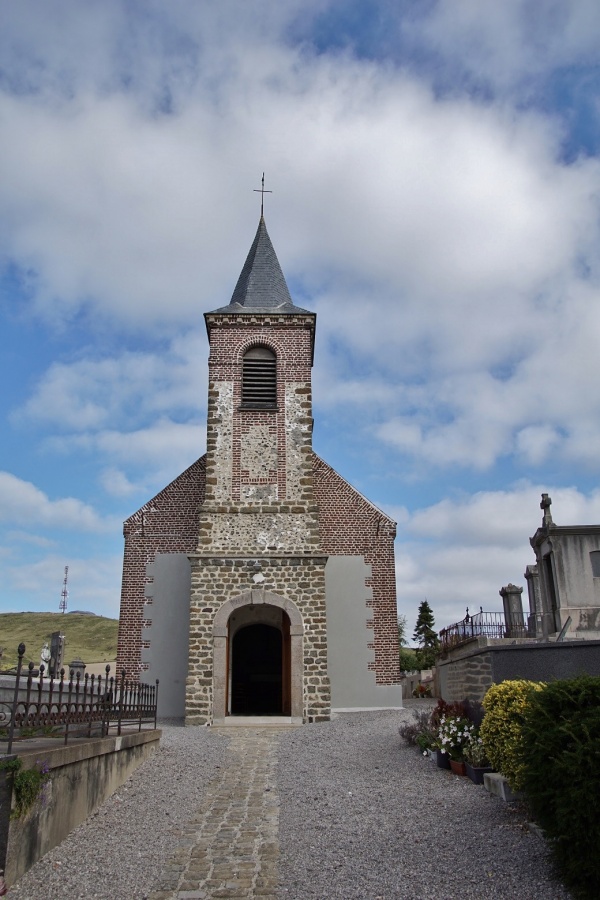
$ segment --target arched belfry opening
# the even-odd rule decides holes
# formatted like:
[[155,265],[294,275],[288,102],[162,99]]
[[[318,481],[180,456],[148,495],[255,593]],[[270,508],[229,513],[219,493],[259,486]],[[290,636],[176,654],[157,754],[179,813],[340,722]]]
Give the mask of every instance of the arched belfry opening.
[[250,591],[224,604],[216,615],[213,630],[214,646],[214,720],[240,716],[268,716],[301,719],[303,715],[302,687],[303,683],[303,630],[301,617],[296,607],[282,598],[264,591]]
[[265,346],[254,346],[247,351],[243,358],[242,381],[242,407],[256,409],[263,408],[267,409],[276,407],[277,401],[277,365],[275,353],[269,348]]

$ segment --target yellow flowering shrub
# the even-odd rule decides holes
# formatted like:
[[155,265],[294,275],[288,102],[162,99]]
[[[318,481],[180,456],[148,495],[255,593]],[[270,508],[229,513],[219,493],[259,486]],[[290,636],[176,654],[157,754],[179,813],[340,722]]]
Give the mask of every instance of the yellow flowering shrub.
[[485,716],[480,729],[480,734],[486,754],[492,766],[505,776],[513,790],[523,789],[522,776],[522,752],[521,729],[528,704],[528,699],[533,691],[539,691],[545,687],[544,683],[525,680],[510,680],[490,686],[483,700]]

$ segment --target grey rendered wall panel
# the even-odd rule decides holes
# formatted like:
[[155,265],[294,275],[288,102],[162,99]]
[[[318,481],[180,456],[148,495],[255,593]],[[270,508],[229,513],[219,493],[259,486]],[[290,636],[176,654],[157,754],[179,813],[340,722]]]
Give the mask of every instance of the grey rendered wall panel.
[[142,663],[148,666],[141,680],[152,685],[157,677],[160,681],[159,688],[158,716],[163,717],[185,717],[185,689],[188,670],[190,576],[190,564],[186,555],[178,553],[159,553],[152,564],[148,566],[147,574],[153,577],[153,582],[147,585],[147,592],[152,598],[152,603],[146,607],[146,615],[152,626],[143,630],[143,641],[150,641],[150,646],[142,649]]
[[371,575],[371,566],[365,564],[363,556],[329,556],[325,569],[328,649],[328,667],[331,686],[331,710],[382,708],[402,708],[401,685],[377,685],[375,672],[368,668],[374,662],[374,651],[367,646],[373,641],[373,629],[367,627],[367,620],[371,618],[372,610],[365,603],[372,598],[371,588],[365,585],[365,579]]

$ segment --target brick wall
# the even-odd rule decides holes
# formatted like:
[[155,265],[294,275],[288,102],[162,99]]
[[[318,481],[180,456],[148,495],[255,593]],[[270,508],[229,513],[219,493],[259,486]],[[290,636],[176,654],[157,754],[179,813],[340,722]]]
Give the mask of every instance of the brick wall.
[[377,684],[396,684],[400,682],[400,671],[397,620],[394,545],[396,526],[392,520],[363,497],[332,468],[317,456],[313,454],[314,493],[319,509],[320,542],[322,551],[329,555],[362,555],[371,568],[373,645],[375,660],[371,667],[375,670]]
[[126,521],[123,529],[125,541],[118,646],[117,671],[125,668],[130,675],[137,676],[141,670],[141,651],[143,639],[144,609],[147,600],[151,602],[151,580],[146,573],[146,566],[152,562],[158,552],[192,553],[197,546],[198,532],[198,510],[204,499],[205,481],[205,459],[204,455]]

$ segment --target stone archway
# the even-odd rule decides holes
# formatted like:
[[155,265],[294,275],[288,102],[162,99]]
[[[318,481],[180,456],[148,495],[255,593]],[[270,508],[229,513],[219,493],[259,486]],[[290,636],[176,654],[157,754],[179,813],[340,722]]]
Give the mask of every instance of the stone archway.
[[216,614],[213,625],[213,721],[223,720],[228,716],[229,654],[230,620],[233,614],[248,608],[255,608],[258,615],[256,621],[260,622],[261,612],[267,616],[268,608],[281,610],[282,618],[286,623],[284,643],[283,689],[289,697],[289,710],[286,714],[297,720],[302,720],[303,714],[303,637],[304,629],[301,615],[294,603],[269,591],[254,589],[237,596],[223,604]]

